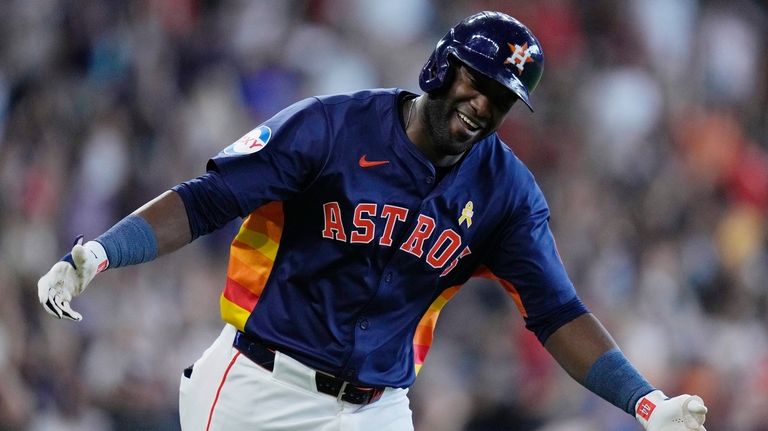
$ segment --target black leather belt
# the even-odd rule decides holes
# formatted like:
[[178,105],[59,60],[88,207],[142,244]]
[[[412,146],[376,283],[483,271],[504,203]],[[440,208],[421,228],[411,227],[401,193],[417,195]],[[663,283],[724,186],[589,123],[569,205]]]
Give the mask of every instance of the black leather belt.
[[[316,370],[315,377],[315,382],[318,391],[335,397],[338,399],[354,404],[369,404],[378,400],[384,392],[384,388],[358,386]],[[273,371],[275,358],[275,351],[252,339],[245,333],[238,331],[233,342],[233,346],[245,356],[258,365],[270,371]]]

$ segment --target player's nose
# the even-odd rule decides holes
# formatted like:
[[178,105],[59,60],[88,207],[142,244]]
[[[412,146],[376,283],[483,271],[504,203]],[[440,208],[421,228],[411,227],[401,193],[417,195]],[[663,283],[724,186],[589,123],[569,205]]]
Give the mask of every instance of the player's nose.
[[493,117],[493,105],[492,100],[488,96],[481,92],[477,92],[475,96],[470,100],[470,105],[478,118],[487,121]]

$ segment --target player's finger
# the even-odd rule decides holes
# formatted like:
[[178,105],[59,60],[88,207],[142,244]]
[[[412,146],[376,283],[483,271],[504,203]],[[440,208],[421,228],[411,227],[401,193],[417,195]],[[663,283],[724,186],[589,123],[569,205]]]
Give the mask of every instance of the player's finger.
[[56,295],[54,299],[54,303],[58,306],[61,311],[61,317],[71,320],[78,321],[82,320],[82,316],[71,308],[69,300],[66,300],[57,295]]
[[45,311],[58,318],[62,317],[61,310],[56,305],[52,299],[56,293],[54,286],[53,278],[51,274],[54,270],[52,270],[39,279],[38,284],[38,301],[42,304]]
[[43,304],[44,306],[44,310],[50,314],[60,319],[62,318],[61,312],[55,305],[51,299],[49,299]]
[[687,429],[699,431],[704,423],[706,418],[707,409],[700,397],[696,396],[691,396],[683,403],[684,423]]
[[38,298],[40,303],[44,304],[48,301],[49,297],[49,290],[52,283],[49,282],[50,272],[41,277],[38,281]]
[[70,307],[69,303],[68,302],[65,307],[62,311],[62,317],[70,320],[77,321],[81,321],[83,316],[79,313],[75,311]]
[[701,399],[695,395],[690,401],[687,406],[687,410],[692,414],[697,415],[697,414],[701,415],[706,414],[708,410]]

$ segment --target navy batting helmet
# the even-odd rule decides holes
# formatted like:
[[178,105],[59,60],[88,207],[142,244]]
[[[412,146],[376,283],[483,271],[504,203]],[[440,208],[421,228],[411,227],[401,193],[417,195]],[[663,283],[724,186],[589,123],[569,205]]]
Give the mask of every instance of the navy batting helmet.
[[469,67],[495,80],[511,90],[533,111],[528,95],[535,89],[542,75],[544,58],[540,43],[528,28],[516,19],[499,12],[481,12],[466,18],[454,26],[437,44],[435,49],[422,69],[419,80],[420,88],[427,93],[441,89],[447,82],[451,67],[449,57],[453,56]]

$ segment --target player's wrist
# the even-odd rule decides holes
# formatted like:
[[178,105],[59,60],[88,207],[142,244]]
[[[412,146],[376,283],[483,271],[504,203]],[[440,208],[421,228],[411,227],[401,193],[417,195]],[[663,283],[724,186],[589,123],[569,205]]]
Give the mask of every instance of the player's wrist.
[[641,397],[635,404],[635,416],[638,421],[643,427],[643,429],[647,429],[650,418],[656,408],[660,403],[669,398],[660,390],[656,389]]
[[639,372],[617,347],[604,353],[601,357],[597,359],[588,372],[583,385],[595,394],[628,413],[633,415],[638,400],[655,389]]
[[109,267],[109,260],[105,249],[103,245],[97,241],[91,240],[82,245],[88,252],[90,252],[96,264],[96,274],[97,274],[105,270]]
[[706,417],[707,409],[701,397],[694,395],[684,394],[671,398],[667,396],[660,390],[655,390],[640,398],[635,406],[636,418],[646,431],[674,431],[678,430],[695,431],[705,431],[704,424]]
[[93,241],[99,245],[104,253],[110,268],[115,268],[147,262],[154,260],[158,254],[158,246],[156,236],[152,227],[143,217],[133,214],[123,219]]

